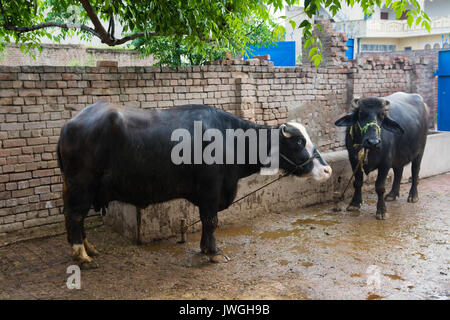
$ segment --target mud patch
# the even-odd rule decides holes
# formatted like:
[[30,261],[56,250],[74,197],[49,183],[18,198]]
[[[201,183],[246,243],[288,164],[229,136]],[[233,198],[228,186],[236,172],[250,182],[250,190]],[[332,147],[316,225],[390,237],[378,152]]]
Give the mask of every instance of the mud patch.
[[366,298],[366,300],[379,300],[383,298],[383,297],[376,294],[369,294]]
[[383,275],[393,280],[396,280],[405,281],[405,279],[398,275],[394,274],[385,274]]
[[295,222],[291,223],[291,225],[296,226],[311,225],[330,226],[335,225],[341,223],[339,222],[338,222],[330,220],[325,220],[307,219],[297,219]]

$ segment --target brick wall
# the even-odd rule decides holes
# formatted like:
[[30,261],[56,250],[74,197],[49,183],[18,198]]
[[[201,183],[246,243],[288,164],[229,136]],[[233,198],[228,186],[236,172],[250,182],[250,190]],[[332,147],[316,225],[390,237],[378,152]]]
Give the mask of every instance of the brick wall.
[[343,145],[343,129],[334,127],[333,122],[342,114],[349,110],[349,101],[353,96],[372,95],[384,95],[398,90],[411,91],[416,65],[403,58],[375,59],[366,58],[351,62],[338,62],[345,49],[345,37],[341,37],[339,41],[335,41],[336,49],[330,49],[330,62],[317,69],[307,63],[301,66],[284,68],[275,67],[267,61],[251,60],[227,60],[204,66],[184,67],[173,70],[163,67],[119,67],[115,66],[85,67],[62,67],[44,66],[0,67],[0,239],[15,237],[20,238],[56,225],[62,221],[61,177],[57,164],[55,150],[61,127],[80,110],[98,100],[105,100],[128,107],[148,109],[153,108],[167,108],[190,103],[201,103],[219,107],[243,118],[269,125],[279,124],[289,119],[299,118],[307,126],[313,140],[320,148],[322,152],[341,149]]
[[40,66],[44,65],[53,66],[95,66],[97,61],[102,60],[113,60],[118,61],[119,66],[150,66],[154,64],[154,59],[150,55],[142,60],[139,53],[135,51],[123,49],[97,48],[90,48],[80,45],[63,45],[43,44],[41,52],[34,48],[35,60],[31,55],[22,53],[18,45],[12,44],[7,46],[5,50],[0,53],[0,66]]
[[411,91],[411,77],[410,72],[412,68],[408,60],[402,57],[387,57],[383,58],[377,57],[365,57],[354,60],[355,71],[352,75],[354,80],[353,85],[353,95],[358,97],[379,96],[386,96],[398,91],[403,91],[407,92]]
[[[432,75],[438,68],[438,54],[439,50],[418,50],[416,51],[386,52],[383,56],[373,55],[373,53],[364,53],[360,55],[359,60],[365,61],[369,60],[374,61],[379,61],[397,59],[401,63],[406,63],[411,70],[405,75],[404,79],[408,79],[409,83],[406,87],[409,87],[409,91],[420,94],[424,99],[430,110],[430,127],[433,127],[436,114],[437,114],[437,78]],[[398,81],[404,82],[400,73]]]

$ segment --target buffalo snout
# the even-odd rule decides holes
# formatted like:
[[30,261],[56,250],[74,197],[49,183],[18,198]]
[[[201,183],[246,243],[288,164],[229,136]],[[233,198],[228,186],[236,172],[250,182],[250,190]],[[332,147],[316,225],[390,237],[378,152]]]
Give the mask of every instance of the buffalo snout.
[[381,140],[378,138],[368,138],[370,139],[365,139],[363,143],[363,147],[365,148],[372,149],[378,148],[380,146]]

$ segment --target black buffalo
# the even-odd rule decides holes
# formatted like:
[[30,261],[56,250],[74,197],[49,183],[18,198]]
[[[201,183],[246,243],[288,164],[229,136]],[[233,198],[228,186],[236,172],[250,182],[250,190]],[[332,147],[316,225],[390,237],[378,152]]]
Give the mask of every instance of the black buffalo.
[[[347,211],[358,210],[362,204],[361,190],[363,179],[363,171],[367,174],[372,171],[378,169],[378,175],[376,181],[376,190],[378,197],[376,219],[386,219],[386,210],[385,201],[394,201],[399,195],[399,190],[404,166],[411,162],[412,183],[407,202],[418,202],[417,186],[420,166],[427,138],[429,111],[421,96],[417,94],[398,92],[386,97],[373,97],[362,99],[354,99],[352,104],[354,109],[352,113],[345,116],[336,121],[334,125],[347,127],[345,140],[350,162],[354,171],[358,164],[358,153],[363,149],[368,149],[367,161],[356,171],[354,185],[355,192]],[[394,180],[392,189],[384,198],[386,178],[391,167],[394,172]]]
[[[73,249],[72,258],[82,266],[88,268],[97,266],[91,257],[99,252],[87,241],[84,229],[84,219],[92,205],[96,211],[106,208],[110,201],[116,200],[132,204],[140,208],[178,198],[184,198],[199,207],[202,226],[201,251],[211,257],[212,261],[224,259],[216,245],[214,234],[218,222],[217,212],[228,208],[235,198],[238,180],[258,172],[264,165],[261,161],[251,164],[249,160],[249,144],[245,143],[245,162],[240,164],[204,164],[175,164],[170,157],[174,147],[180,141],[172,141],[171,136],[175,129],[187,129],[194,136],[194,121],[202,121],[202,133],[209,128],[217,129],[225,136],[225,129],[272,129],[239,118],[217,108],[201,105],[188,105],[165,110],[141,110],[117,107],[105,102],[98,102],[81,111],[62,128],[57,150],[59,163],[63,177],[63,188],[64,210],[68,240]],[[269,150],[280,154],[279,168],[296,176],[311,176],[317,180],[330,178],[331,168],[327,165],[313,145],[304,127],[297,122],[290,122],[275,128],[278,132],[279,150]],[[270,148],[270,134],[268,134],[268,147]],[[207,144],[203,143],[200,147],[204,149]],[[234,158],[239,156],[235,151]]]

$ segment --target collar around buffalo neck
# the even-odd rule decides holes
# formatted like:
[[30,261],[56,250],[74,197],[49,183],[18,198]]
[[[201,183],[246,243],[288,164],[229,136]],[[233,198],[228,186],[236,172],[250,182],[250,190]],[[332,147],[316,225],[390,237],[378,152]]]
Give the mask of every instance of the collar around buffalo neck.
[[[380,141],[381,141],[381,128],[379,124],[375,121],[367,123],[364,127],[361,127],[359,121],[356,121],[356,123],[350,127],[350,135],[353,141],[355,140],[354,137],[354,127],[356,127],[356,124],[361,134],[361,139],[362,137],[362,136],[371,126],[375,126],[375,127],[377,131],[377,136]],[[353,145],[355,149],[361,146],[361,144],[354,143],[356,144]]]
[[295,163],[295,162],[284,155],[280,152],[279,155],[287,162],[294,167],[290,172],[291,173],[298,169],[303,167],[307,165],[307,164],[311,162],[315,159],[320,157],[320,154],[318,150],[314,147],[313,150],[312,155],[306,160],[300,164]]
[[354,128],[356,124],[362,134],[364,134],[371,126],[375,126],[377,131],[377,135],[380,140],[381,140],[381,128],[376,121],[375,121],[368,123],[363,127],[362,128],[358,120],[356,123],[350,127],[350,134],[353,140],[354,135],[353,128]]

